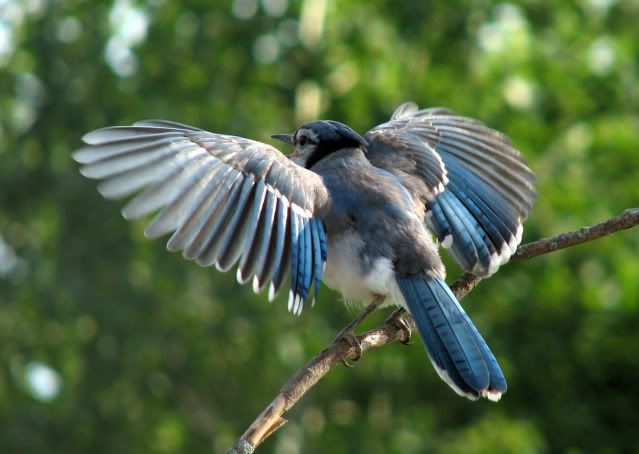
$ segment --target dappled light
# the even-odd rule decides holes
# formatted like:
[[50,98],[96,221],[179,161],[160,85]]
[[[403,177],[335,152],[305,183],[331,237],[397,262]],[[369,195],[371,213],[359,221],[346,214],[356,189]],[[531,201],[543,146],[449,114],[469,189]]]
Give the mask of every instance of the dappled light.
[[[87,131],[158,117],[273,144],[287,154],[294,149],[270,138],[271,134],[292,132],[302,122],[321,118],[341,121],[361,134],[386,120],[401,102],[413,100],[423,107],[444,106],[507,134],[536,174],[539,196],[524,226],[524,244],[604,220],[639,204],[639,5],[634,0],[582,0],[574,2],[507,2],[271,0],[198,1],[144,0],[72,1],[0,0],[0,423],[0,453],[47,452],[225,453],[303,363],[327,347],[358,311],[324,285],[317,302],[298,318],[288,314],[285,290],[271,303],[235,281],[235,267],[228,273],[200,267],[165,249],[166,237],[151,241],[143,235],[150,218],[128,223],[119,214],[123,204],[103,199],[70,158]],[[433,370],[416,334],[412,345],[391,344],[367,353],[354,368],[336,367],[286,414],[288,421],[256,451],[283,454],[332,452],[341,453],[638,452],[639,398],[639,232],[635,229],[550,254],[508,264],[466,296],[462,302],[498,359],[509,386],[499,403],[471,402],[452,393]],[[382,308],[361,329],[382,325],[390,312]],[[449,284],[462,273],[459,267],[445,255]]]

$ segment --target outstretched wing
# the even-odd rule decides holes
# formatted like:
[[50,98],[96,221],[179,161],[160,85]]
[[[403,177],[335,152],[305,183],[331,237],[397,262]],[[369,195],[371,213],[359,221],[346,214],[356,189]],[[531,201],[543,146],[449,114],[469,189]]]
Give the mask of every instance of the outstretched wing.
[[328,194],[320,176],[295,164],[270,145],[238,137],[216,134],[181,124],[160,120],[147,120],[128,126],[103,128],[86,134],[82,139],[87,145],[74,153],[73,158],[84,165],[80,170],[85,177],[102,180],[97,189],[106,199],[119,199],[145,189],[126,204],[121,213],[127,219],[136,219],[160,210],[145,231],[145,236],[153,238],[172,232],[166,248],[172,251],[183,251],[183,256],[203,266],[215,265],[219,270],[226,271],[239,261],[237,280],[243,284],[252,279],[255,293],[269,284],[269,299],[273,300],[290,267],[291,273],[291,289],[289,293],[289,310],[300,314],[314,280],[315,296],[320,284],[327,248],[323,223],[313,215],[328,201]]
[[404,103],[396,110],[390,121],[372,129],[364,136],[369,142],[368,158],[372,164],[396,174],[412,195],[415,202],[424,212],[427,223],[442,244],[465,270],[479,276],[488,276],[495,272],[500,265],[508,261],[521,240],[522,223],[529,213],[536,196],[533,173],[507,137],[476,120],[458,116],[444,108],[420,109],[413,103]]

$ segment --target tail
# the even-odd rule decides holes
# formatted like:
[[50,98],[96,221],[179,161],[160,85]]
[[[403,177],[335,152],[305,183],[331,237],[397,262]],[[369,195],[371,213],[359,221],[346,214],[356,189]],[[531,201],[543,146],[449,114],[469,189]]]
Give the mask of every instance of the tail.
[[441,280],[429,280],[411,277],[398,277],[397,281],[407,306],[415,320],[429,356],[440,377],[460,395],[475,400],[482,396],[494,401],[499,400],[502,394],[506,392],[507,386],[504,376],[494,356],[475,326],[466,314],[445,282]]

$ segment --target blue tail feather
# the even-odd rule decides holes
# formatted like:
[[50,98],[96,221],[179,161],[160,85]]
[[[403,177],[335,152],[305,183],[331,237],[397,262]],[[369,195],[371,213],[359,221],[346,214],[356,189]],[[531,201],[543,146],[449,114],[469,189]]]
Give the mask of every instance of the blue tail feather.
[[[416,304],[413,309],[411,306],[410,310],[416,322],[428,354],[436,369],[444,381],[449,382],[450,379],[454,384],[454,389],[459,393],[463,395],[472,395],[474,399],[478,396],[477,392],[468,386],[463,378],[458,371],[452,358],[448,353],[445,345],[437,333],[432,318],[428,316],[426,306],[420,304]],[[403,287],[400,283],[400,287],[406,301],[419,301],[420,297],[419,290],[419,286],[405,284]],[[442,375],[442,371],[446,372],[446,376]]]
[[430,358],[440,375],[458,394],[474,399],[483,396],[496,400],[506,391],[506,381],[494,356],[476,328],[465,313],[448,287],[442,280],[410,277],[398,277],[397,281],[407,306],[414,318]]

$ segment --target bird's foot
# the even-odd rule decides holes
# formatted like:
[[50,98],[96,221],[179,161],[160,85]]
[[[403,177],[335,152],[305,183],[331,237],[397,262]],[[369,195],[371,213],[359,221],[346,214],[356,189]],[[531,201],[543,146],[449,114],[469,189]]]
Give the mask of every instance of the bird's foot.
[[[355,349],[355,357],[350,360],[354,361],[358,361],[363,353],[362,345],[354,333],[355,328],[366,318],[384,301],[385,297],[381,295],[375,295],[372,302],[354,319],[343,329],[339,333],[333,342],[335,343],[343,340]],[[349,363],[347,359],[341,360],[346,367],[355,367]]]
[[391,315],[385,322],[391,323],[398,329],[403,332],[402,340],[400,342],[405,345],[410,345],[412,344],[411,340],[412,330],[410,326],[406,321],[403,316],[405,312],[404,308],[400,308]]
[[[339,334],[334,341],[334,343],[344,341],[351,347],[355,350],[355,356],[349,359],[352,361],[358,361],[361,357],[363,351],[361,343],[357,337],[352,330],[348,331],[342,330]],[[347,367],[352,368],[355,366],[348,361],[350,360],[346,358],[341,361]]]

